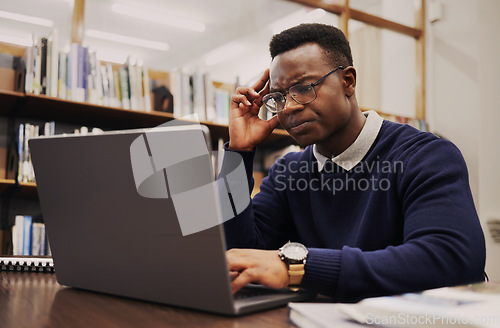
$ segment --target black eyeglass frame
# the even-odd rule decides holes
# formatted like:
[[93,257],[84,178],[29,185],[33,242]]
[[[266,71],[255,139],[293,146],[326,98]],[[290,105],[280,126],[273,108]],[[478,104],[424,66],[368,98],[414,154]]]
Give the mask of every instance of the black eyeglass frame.
[[[330,75],[339,70],[340,69],[346,69],[342,66],[339,66],[334,69],[313,83],[306,82],[302,82],[291,86],[288,89],[285,93],[279,92],[273,92],[268,94],[263,97],[263,101],[262,101],[267,110],[271,112],[272,113],[277,113],[281,112],[285,110],[286,100],[287,93],[288,94],[290,94],[292,99],[298,103],[304,105],[310,103],[316,99],[317,98],[317,94],[314,87],[316,86],[324,80]],[[312,100],[305,102],[301,102],[295,99],[293,95],[292,94],[291,95],[289,90],[299,85],[303,85],[304,84],[310,84],[314,93],[314,97]],[[270,95],[274,95],[272,94],[280,94],[284,100],[284,104],[282,109],[278,110],[274,110],[270,109],[271,108],[267,106],[266,96]]]

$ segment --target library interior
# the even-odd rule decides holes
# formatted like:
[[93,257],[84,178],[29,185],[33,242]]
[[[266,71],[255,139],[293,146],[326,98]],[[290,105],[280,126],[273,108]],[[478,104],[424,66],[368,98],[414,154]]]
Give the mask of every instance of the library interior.
[[[489,286],[497,296],[483,308],[500,303],[500,229],[500,172],[497,168],[500,161],[500,130],[493,119],[500,104],[500,39],[499,2],[495,0],[197,0],[22,0],[10,1],[0,0],[0,273],[2,277],[0,287],[0,325],[47,327],[121,326],[286,327],[329,327],[328,323],[308,322],[315,312],[320,320],[328,311],[338,327],[358,326],[353,322],[385,324],[392,315],[385,312],[376,317],[378,303],[359,303],[360,307],[338,306],[323,310],[319,307],[309,308],[296,303],[238,317],[229,317],[180,307],[64,287],[57,280],[57,254],[53,255],[46,227],[28,141],[42,137],[78,136],[83,137],[136,129],[150,129],[181,119],[196,120],[209,130],[208,149],[217,151],[210,158],[215,179],[229,138],[231,98],[238,88],[254,85],[270,65],[269,42],[274,35],[303,23],[331,24],[341,30],[349,42],[356,71],[356,97],[361,111],[374,111],[385,120],[406,125],[450,141],[459,148],[467,166],[468,182],[485,241],[486,253],[485,271]],[[286,130],[278,126],[257,148],[253,162],[253,198],[275,162],[287,154],[304,150]],[[471,307],[467,321],[474,319],[474,327],[500,327],[500,317],[479,318]],[[258,115],[268,121],[273,115],[263,105]],[[438,296],[457,301],[458,296],[447,291]],[[445,320],[466,318],[449,312]],[[412,312],[406,319],[420,318],[423,312]]]

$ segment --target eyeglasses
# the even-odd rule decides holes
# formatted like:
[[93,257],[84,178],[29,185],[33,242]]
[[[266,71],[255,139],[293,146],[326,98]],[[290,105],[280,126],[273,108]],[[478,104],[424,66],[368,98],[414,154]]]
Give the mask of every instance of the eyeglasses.
[[328,73],[315,82],[313,83],[305,82],[294,85],[289,88],[285,93],[279,92],[275,92],[267,94],[263,97],[262,102],[265,105],[266,109],[272,113],[279,113],[285,109],[286,102],[286,98],[287,94],[290,94],[291,98],[298,103],[304,105],[309,103],[315,100],[317,96],[314,87],[320,83],[330,75],[340,69],[344,69],[343,65],[338,67]]

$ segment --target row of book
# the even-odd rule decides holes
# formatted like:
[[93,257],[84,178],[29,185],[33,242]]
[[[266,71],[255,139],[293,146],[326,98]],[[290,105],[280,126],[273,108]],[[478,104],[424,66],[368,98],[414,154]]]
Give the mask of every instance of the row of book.
[[34,222],[31,216],[27,215],[16,215],[15,219],[15,223],[12,229],[12,249],[13,255],[47,256],[51,256],[50,246],[49,246],[44,223]]
[[55,135],[55,124],[54,120],[49,122],[46,122],[42,129],[40,126],[28,123],[19,124],[18,131],[17,148],[18,162],[17,181],[22,182],[34,182],[35,178],[29,150],[28,141],[32,138],[42,135]]
[[57,44],[57,30],[53,30],[48,37],[39,37],[33,36],[33,45],[26,48],[25,61],[26,66],[25,87],[26,93],[41,94],[76,101],[135,110],[151,111],[150,84],[148,73],[139,60],[129,57],[126,64],[114,69],[110,63],[101,63],[95,52],[86,47],[76,43],[72,43],[68,52],[60,51]]
[[[95,51],[76,43],[72,43],[68,52],[59,50],[57,42],[58,36],[57,30],[53,30],[48,37],[39,37],[33,36],[33,44],[26,48],[24,60],[26,65],[25,92],[37,95],[46,95],[63,99],[94,104],[148,112],[154,110],[171,112],[177,117],[195,114],[203,121],[227,124],[228,120],[230,97],[237,85],[220,83],[212,81],[208,73],[194,72],[186,72],[182,70],[175,70],[167,74],[168,78],[158,81],[150,77],[149,69],[145,68],[140,59],[129,56],[125,63],[120,65],[103,62],[99,60]],[[164,106],[165,98],[169,104]]]
[[[18,133],[16,145],[17,146],[18,168],[16,177],[18,182],[34,182],[36,181],[35,177],[29,149],[29,139],[41,136],[48,136],[55,135],[55,121],[50,121],[41,126],[36,125],[29,123],[21,123],[18,127]],[[74,135],[100,134],[104,132],[102,129],[95,127],[91,129],[85,126],[73,130]]]
[[181,70],[171,71],[168,83],[169,88],[174,100],[172,111],[174,117],[181,117],[196,114],[200,121],[212,122],[222,124],[228,124],[229,120],[229,114],[230,98],[236,88],[236,84],[216,82],[211,79],[209,73],[201,73],[197,71],[193,73],[188,73]]

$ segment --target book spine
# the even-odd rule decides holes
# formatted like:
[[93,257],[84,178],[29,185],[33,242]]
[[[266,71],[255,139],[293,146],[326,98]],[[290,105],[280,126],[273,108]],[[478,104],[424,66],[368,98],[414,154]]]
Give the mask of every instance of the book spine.
[[25,79],[25,92],[28,93],[32,93],[33,91],[33,73],[34,59],[33,52],[34,46],[30,46],[26,48],[25,53],[26,72]]
[[75,87],[76,93],[76,97],[73,98],[73,100],[81,102],[85,101],[86,74],[85,51],[84,47],[80,45],[77,45],[77,70],[76,89]]
[[206,121],[207,113],[206,115],[205,96],[205,85],[203,80],[203,76],[198,72],[195,72],[192,76],[193,103],[193,110],[195,114],[197,114],[200,121]]
[[82,101],[88,102],[89,100],[89,93],[92,86],[89,83],[90,68],[89,55],[89,51],[88,47],[82,47],[83,49],[83,73],[82,77],[83,81],[82,86],[83,90],[83,94]]
[[29,124],[25,124],[24,136],[23,153],[23,159],[21,172],[22,182],[26,182],[30,181],[30,159],[28,146],[28,142],[31,137],[33,134],[33,125]]
[[39,255],[43,255],[42,256],[47,254],[47,240],[46,229],[45,224],[41,224],[40,229],[40,246]]
[[49,135],[55,135],[55,121],[51,121],[49,122],[50,126],[50,130]]
[[[18,246],[17,225],[16,227],[15,223],[11,228],[11,235],[12,253],[14,255],[19,255]],[[3,250],[8,249],[8,245],[7,248],[3,248]],[[8,251],[7,253],[4,254],[8,254]]]
[[115,93],[116,99],[117,101],[115,106],[117,107],[121,107],[122,105],[122,104],[121,85],[119,73],[117,70],[113,70],[113,76],[115,83]]
[[217,118],[216,116],[215,105],[215,101],[214,88],[213,83],[209,74],[210,73],[205,73],[203,76],[204,82],[205,100],[206,116],[206,120],[211,122],[215,122]]
[[149,76],[149,70],[145,67],[143,67],[143,86],[144,92],[145,110],[146,112],[150,112],[152,111],[151,90],[151,82]]
[[122,65],[119,69],[120,83],[121,89],[122,103],[122,107],[125,109],[130,109],[130,101],[129,84],[128,71],[127,67],[123,66]]
[[126,65],[127,65],[128,79],[129,90],[130,108],[133,110],[137,110],[139,109],[137,95],[136,79],[137,79],[136,75],[135,60],[134,58],[128,57]]
[[190,78],[188,74],[183,72],[181,72],[181,85],[182,101],[181,99],[182,107],[182,115],[184,116],[192,114],[192,90],[190,82]]
[[41,39],[41,47],[40,68],[40,94],[46,94],[47,92],[47,42],[48,42],[47,38],[43,37]]
[[101,69],[101,63],[99,59],[97,58],[97,54],[93,51],[92,57],[94,62],[94,66],[96,66],[92,69],[96,70],[92,73],[95,83],[96,102],[99,106],[104,104],[104,97],[102,80]]
[[68,99],[73,100],[77,100],[77,92],[78,70],[78,51],[79,45],[75,43],[71,43],[68,64]]
[[41,70],[41,41],[38,41],[35,47],[34,64],[33,88],[33,92],[36,96],[40,94],[40,86],[41,78],[40,80]]
[[24,130],[23,147],[23,155],[22,157],[23,161],[21,167],[21,175],[22,179],[19,181],[26,182],[27,182],[29,178],[28,174],[29,170],[29,162],[28,149],[27,147],[29,138],[30,138],[32,126],[31,124],[26,123],[25,126]]
[[23,166],[24,160],[23,155],[24,157],[24,150],[23,152],[24,146],[24,132],[25,128],[23,123],[19,124],[18,133],[18,142],[17,146],[18,160],[18,167],[17,180],[18,182],[23,181]]
[[103,93],[103,104],[106,106],[111,106],[110,102],[109,89],[109,81],[106,68],[105,65],[100,65],[99,69],[100,71],[101,81]]
[[13,255],[22,255],[23,251],[23,247],[24,225],[24,216],[18,214],[15,218],[15,225],[13,231]]
[[50,77],[49,81],[50,91],[49,95],[53,97],[58,97],[58,61],[59,61],[58,54],[59,56],[58,47],[58,33],[57,29],[54,29],[49,36],[50,52]]
[[174,117],[183,117],[183,110],[184,106],[183,104],[182,81],[182,72],[178,70],[171,73],[171,81],[170,79],[171,92],[173,96],[173,113]]
[[50,122],[45,122],[43,131],[43,135],[45,136],[49,136],[50,134]]
[[229,107],[230,95],[227,91],[220,89],[216,89],[215,92],[215,109],[217,116],[217,123],[224,124],[228,124],[229,116]]
[[52,48],[53,46],[52,41],[52,37],[50,34],[47,40],[46,63],[46,95],[51,96],[52,96],[52,63]]
[[111,64],[107,63],[105,67],[105,71],[107,78],[108,84],[108,88],[109,106],[118,107],[120,107],[117,100],[115,89],[115,81],[113,71]]
[[41,255],[40,252],[40,243],[41,231],[41,227],[42,223],[33,223],[32,226],[32,234],[31,251],[31,255]]
[[96,81],[96,59],[95,52],[89,52],[88,55],[88,72],[87,82],[88,86],[87,90],[88,100],[91,104],[98,104],[97,84]]
[[30,216],[24,216],[23,237],[23,249],[22,254],[25,255],[31,255],[31,251],[32,231],[32,217]]
[[59,64],[58,73],[58,85],[57,89],[58,93],[58,97],[62,99],[66,99],[67,95],[67,91],[66,87],[67,83],[66,81],[67,75],[67,54],[64,52],[59,52],[59,56],[58,60]]
[[143,67],[141,61],[139,61],[135,66],[136,77],[135,84],[136,92],[137,106],[137,110],[144,111],[145,109],[145,105],[143,81]]

